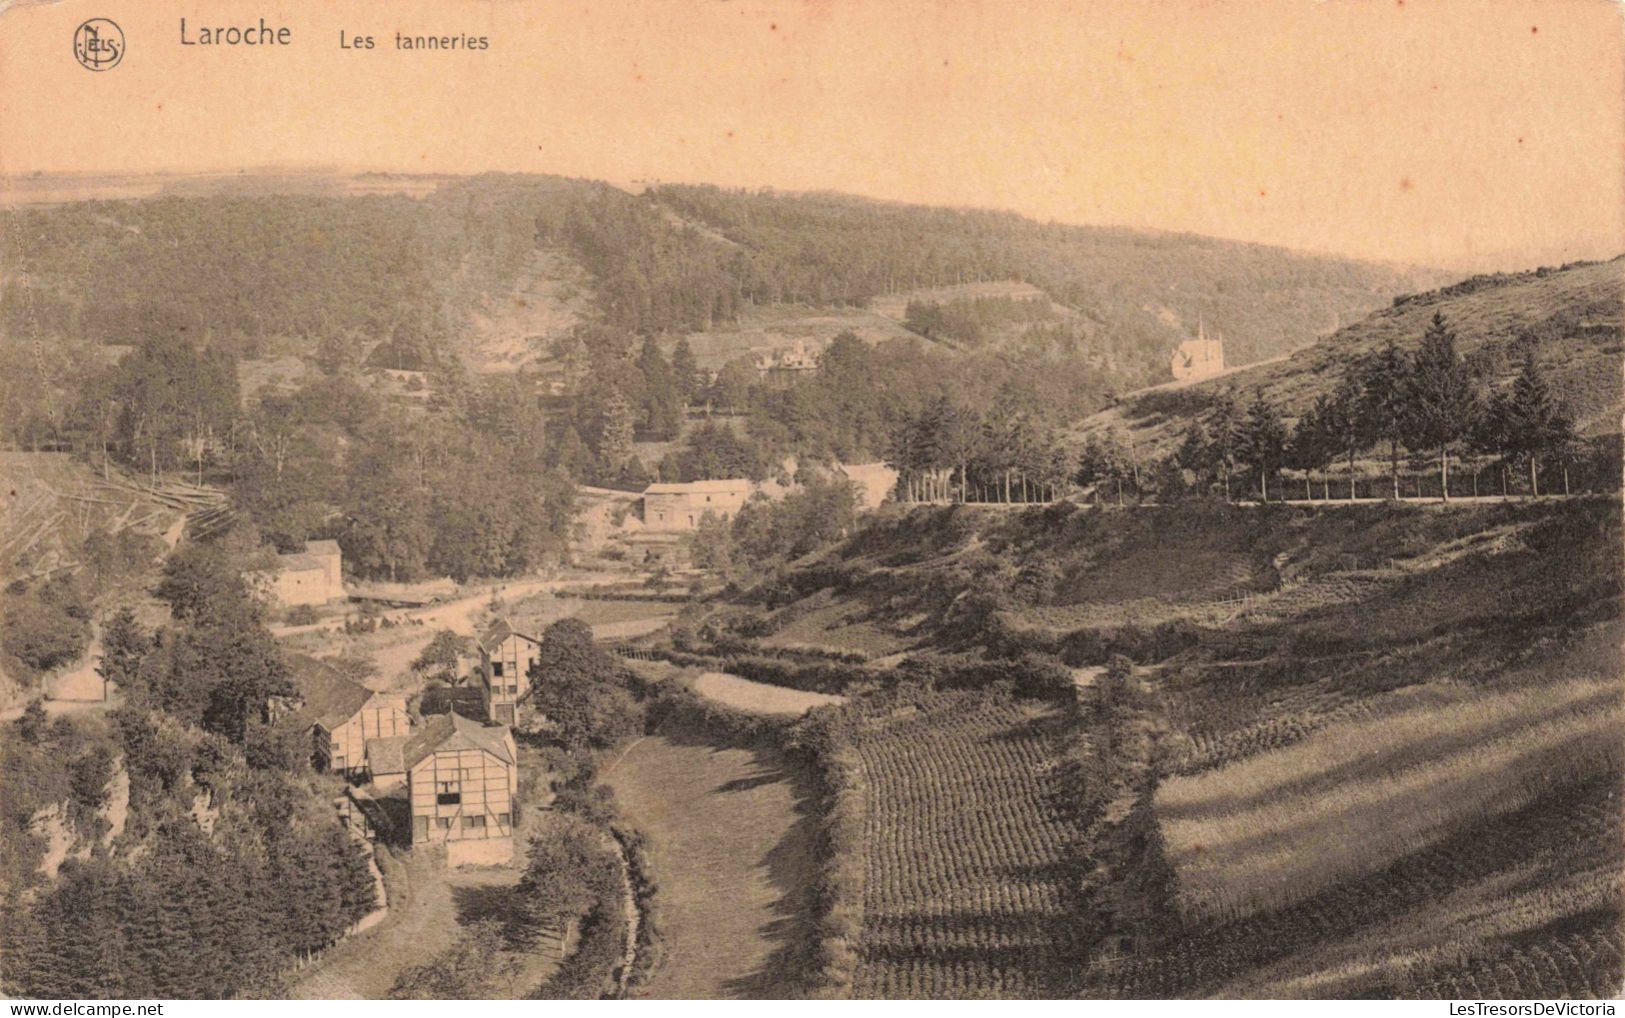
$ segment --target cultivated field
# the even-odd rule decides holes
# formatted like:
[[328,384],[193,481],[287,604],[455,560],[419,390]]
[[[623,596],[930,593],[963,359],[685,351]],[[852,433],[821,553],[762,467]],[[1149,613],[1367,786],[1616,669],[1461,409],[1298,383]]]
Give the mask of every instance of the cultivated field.
[[1069,923],[1064,884],[1067,849],[1076,832],[1056,815],[1053,803],[1054,718],[1012,702],[944,693],[910,716],[875,722],[879,727],[857,739],[861,784],[866,790],[864,915],[852,995],[862,998],[1039,998],[1057,991],[1054,979],[1065,974],[1062,951]]
[[1395,715],[1334,725],[1294,745],[1194,776],[1174,778],[1161,784],[1155,801],[1168,859],[1178,873],[1178,905],[1187,916],[1228,919],[1312,896],[1333,883],[1381,870],[1405,855],[1430,847],[1467,823],[1526,806],[1550,788],[1621,770],[1625,755],[1619,736],[1622,718],[1616,681],[1570,683],[1490,696],[1466,694],[1451,702]]
[[1096,993],[1111,997],[1255,996],[1262,997],[1452,997],[1461,998],[1615,996],[1621,984],[1620,888],[1621,850],[1620,786],[1616,776],[1559,789],[1521,810],[1469,824],[1445,840],[1364,877],[1343,882],[1292,905],[1230,922],[1195,926],[1168,938],[1155,950],[1100,971]]

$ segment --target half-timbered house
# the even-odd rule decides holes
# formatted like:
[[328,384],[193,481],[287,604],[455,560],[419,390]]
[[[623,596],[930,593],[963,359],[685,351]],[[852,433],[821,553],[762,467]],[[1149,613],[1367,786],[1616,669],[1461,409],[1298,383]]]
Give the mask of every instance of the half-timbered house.
[[318,770],[331,771],[349,777],[363,777],[368,773],[366,749],[369,741],[411,735],[411,721],[403,696],[372,691],[349,679],[330,666],[318,660],[302,657],[293,660],[300,719],[309,725],[313,763]]
[[449,865],[505,863],[512,859],[514,812],[518,789],[517,753],[509,727],[482,723],[452,713],[430,717],[405,746],[404,759],[412,818],[412,846],[446,845]]
[[478,673],[482,699],[486,718],[495,723],[511,725],[517,722],[521,704],[530,692],[530,672],[537,662],[542,641],[539,637],[519,632],[504,618],[495,622],[477,641],[480,657]]

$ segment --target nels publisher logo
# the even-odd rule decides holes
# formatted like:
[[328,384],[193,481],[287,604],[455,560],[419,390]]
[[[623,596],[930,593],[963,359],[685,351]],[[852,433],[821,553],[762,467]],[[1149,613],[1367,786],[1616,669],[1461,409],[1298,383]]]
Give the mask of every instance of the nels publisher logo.
[[104,18],[93,18],[80,25],[75,32],[73,44],[75,56],[81,65],[92,71],[106,71],[119,64],[125,53],[125,40],[121,29],[115,22]]

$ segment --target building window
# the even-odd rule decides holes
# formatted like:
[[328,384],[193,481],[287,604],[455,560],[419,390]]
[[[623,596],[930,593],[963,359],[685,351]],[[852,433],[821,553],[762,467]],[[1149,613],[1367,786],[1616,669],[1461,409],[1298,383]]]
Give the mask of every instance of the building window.
[[436,817],[436,824],[438,829],[445,830],[449,830],[452,825],[452,818],[448,817]]
[[477,816],[463,816],[463,826],[465,830],[470,829],[478,829],[486,827],[486,817],[482,815]]
[[510,823],[509,813],[497,813],[495,817],[496,824],[500,827],[507,827]]
[[504,663],[499,661],[493,663],[492,668],[494,677],[502,677],[504,674]]
[[341,755],[333,758],[332,765],[332,769],[337,770],[344,770],[346,765],[346,757]]
[[459,782],[452,781],[438,782],[437,805],[459,805],[461,801]]

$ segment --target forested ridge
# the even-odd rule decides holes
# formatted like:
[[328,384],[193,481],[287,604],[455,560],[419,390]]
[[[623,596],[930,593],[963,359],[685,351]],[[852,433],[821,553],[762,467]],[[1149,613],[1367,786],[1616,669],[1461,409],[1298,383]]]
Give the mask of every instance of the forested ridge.
[[1020,279],[1035,285],[1091,323],[1091,338],[1125,351],[1147,347],[1160,367],[1172,346],[1192,334],[1198,313],[1228,336],[1230,361],[1240,364],[1282,353],[1371,310],[1392,294],[1414,289],[1437,273],[1294,253],[1279,248],[1194,236],[1036,222],[1013,213],[912,206],[838,195],[732,191],[706,186],[663,186],[652,191],[653,198],[738,245],[733,262],[745,297],[758,302],[790,301],[861,305],[882,294],[978,281]]
[[[1208,239],[1036,224],[1013,214],[914,207],[843,197],[662,186],[643,194],[562,178],[491,175],[443,182],[429,195],[268,194],[253,189],[0,211],[5,273],[0,285],[0,415],[11,447],[66,449],[154,474],[179,470],[232,487],[235,505],[284,549],[312,536],[338,537],[360,576],[510,575],[560,551],[570,513],[566,494],[572,481],[637,487],[649,481],[767,474],[786,459],[872,461],[891,455],[906,424],[942,400],[1022,414],[1042,434],[1102,406],[1113,391],[1160,378],[1168,350],[1198,313],[1271,351],[1390,298],[1409,278],[1394,270]],[[788,389],[765,384],[745,357],[710,373],[699,368],[687,338],[739,322],[765,307],[859,308],[888,295],[999,279],[1044,288],[1030,299],[910,297],[897,313],[898,338],[876,344],[848,331],[820,340],[817,377]],[[582,268],[592,315],[538,341],[541,359],[511,375],[472,376],[464,365],[471,321],[508,301],[542,250]],[[292,357],[305,366],[299,380],[263,389],[244,380]],[[686,435],[689,413],[729,411],[734,421]],[[382,369],[420,374],[392,391]],[[683,442],[654,458],[634,444]]]
[[427,196],[229,193],[21,208],[0,212],[0,242],[7,267],[0,324],[12,339],[82,338],[121,346],[166,333],[206,334],[251,355],[273,337],[296,337],[308,352],[337,337],[366,348],[397,339],[442,355],[479,301],[502,294],[539,243],[565,251],[589,271],[603,323],[643,335],[690,331],[733,320],[748,306],[783,303],[862,306],[881,294],[975,281],[1025,279],[1084,316],[1090,341],[1125,351],[1146,347],[1138,370],[1160,363],[1200,313],[1230,337],[1233,362],[1276,354],[1439,276],[1207,238],[1042,224],[1012,214],[897,205],[832,195],[789,195],[666,185],[639,196],[602,184],[558,178],[489,175],[447,182]]

